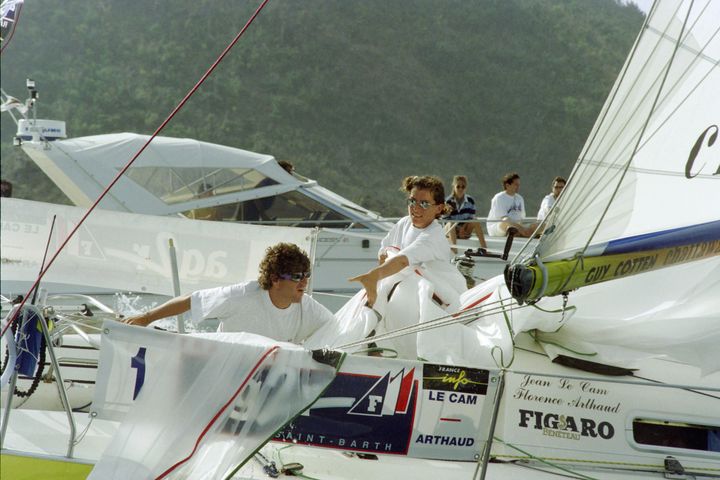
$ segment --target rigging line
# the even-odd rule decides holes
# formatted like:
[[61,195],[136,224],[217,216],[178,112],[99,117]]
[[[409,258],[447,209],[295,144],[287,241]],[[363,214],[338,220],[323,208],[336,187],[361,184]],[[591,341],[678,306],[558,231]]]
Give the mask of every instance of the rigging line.
[[[677,16],[682,5],[679,2],[677,7],[668,21],[668,23],[663,30],[659,30],[648,25],[644,30],[651,31],[655,33],[662,31],[664,35],[659,35],[657,40],[651,51],[639,71],[639,73],[643,73],[647,68],[651,60],[665,40],[666,41],[674,39],[670,35],[664,34],[669,30],[672,25],[673,21]],[[677,47],[685,43],[704,12],[704,8],[690,27],[685,30],[685,23],[682,30],[674,41]],[[650,94],[653,89],[648,89],[643,96],[633,111],[633,115],[638,112],[642,105],[642,103]],[[633,81],[623,101],[627,99],[629,94],[634,92],[640,78],[639,74]],[[667,74],[673,62],[674,54],[663,66]],[[632,117],[631,114],[620,130],[624,130]],[[611,122],[615,122],[621,110],[617,110]],[[615,137],[609,147],[613,147],[619,138]],[[597,144],[602,144],[606,138],[602,138]],[[692,4],[688,9],[688,16],[692,8]],[[650,115],[655,110],[653,106]],[[659,78],[659,77],[654,80],[653,85]],[[658,93],[663,89],[661,85]]]
[[[549,466],[571,474],[576,478],[587,480],[599,480],[594,477],[591,477],[562,466],[556,463],[550,461],[544,457],[540,457],[533,454],[520,448],[516,445],[508,442],[498,437],[493,435],[493,439],[523,454],[528,458],[532,459]],[[555,472],[546,472],[554,475],[558,474]]]
[[[595,150],[595,154],[599,145],[602,145],[605,140],[609,130],[606,130],[605,135],[596,142],[595,143],[596,137],[600,130],[600,126],[605,123],[605,116],[609,111],[611,106],[615,100],[615,97],[620,88],[626,72],[631,62],[629,61],[625,64],[625,68],[617,84],[617,87],[613,93],[607,109],[603,113],[603,119],[593,133],[592,139],[587,143],[587,147],[580,156],[580,159],[591,158],[595,155],[590,156],[590,150]],[[649,21],[652,17],[651,13],[647,18],[640,35],[631,53],[630,59],[632,59],[636,53],[636,49],[645,31],[648,30],[656,31],[658,29],[651,29],[649,25]],[[660,41],[667,36],[658,39],[650,54],[639,71],[644,71],[649,63],[650,59],[655,53],[662,42]],[[692,29],[695,25],[700,17],[700,15],[693,25],[683,37],[682,30],[676,41],[678,42],[684,42]],[[585,205],[587,199],[594,195],[592,191],[588,191],[582,200],[577,204],[581,205]],[[640,108],[643,104],[642,100],[635,108],[629,117],[624,126],[626,125],[635,113],[637,113]],[[680,10],[681,4],[679,4],[669,21],[670,23],[666,25],[664,31],[668,29],[673,18],[677,16],[678,11]],[[616,120],[620,110],[616,110],[612,118],[607,121],[612,123]],[[626,94],[633,91],[638,79],[636,77]],[[666,75],[669,71],[672,60],[666,65]],[[570,179],[571,181],[579,169],[575,169],[571,175]],[[616,137],[610,145],[610,148],[614,146],[619,137]],[[556,235],[565,230],[562,226],[558,226],[558,232]],[[593,173],[596,173],[601,166],[596,164]],[[600,174],[604,177],[612,172],[606,171]],[[583,210],[581,208],[576,208],[574,211],[575,214]],[[593,185],[597,184],[597,176],[593,175],[594,180]],[[641,100],[648,96],[651,90],[648,90]],[[582,165],[587,165],[587,162],[583,162]],[[658,92],[659,93],[662,89],[662,85]],[[570,215],[568,215],[569,218],[574,218]],[[632,160],[634,153],[630,157]],[[568,222],[568,224],[572,224],[572,222]],[[691,6],[688,13],[692,8]]]
[[[598,137],[596,143],[594,138],[580,158],[593,157],[597,154],[597,150],[606,140],[610,130],[606,129],[602,136]],[[651,59],[658,50],[662,42],[662,38],[658,38],[649,54],[639,69],[639,73],[644,72],[647,68]],[[622,132],[633,116],[643,105],[645,99],[652,91],[648,89],[637,104],[620,129]],[[634,92],[641,75],[637,75],[630,83],[629,87],[625,93],[623,98],[617,98],[621,105],[627,100],[630,94]],[[650,21],[653,17],[652,14],[647,17],[646,23],[641,31],[639,40],[642,40],[650,29]],[[668,30],[672,24],[672,20],[677,14],[682,4],[678,4],[673,14],[669,19],[663,31]],[[622,109],[616,109],[613,114],[612,118],[608,118],[608,124],[612,125],[616,122]],[[618,138],[616,136],[609,145],[608,150],[614,146]],[[617,91],[621,90],[622,84],[622,80],[617,85]],[[625,65],[629,69],[632,59]],[[601,130],[599,127],[595,134],[597,135]],[[594,174],[598,169],[597,167],[593,171]],[[592,196],[592,191],[587,193]],[[609,105],[608,110],[611,110]]]
[[684,40],[687,25],[690,14],[693,9],[694,0],[692,0],[689,6],[671,56],[666,64],[658,90],[640,131],[638,138],[626,164],[610,196],[606,205],[581,252],[577,255],[577,259],[573,266],[572,271],[567,275],[566,280],[562,288],[564,288],[570,280],[580,264],[585,253],[596,234],[608,212],[613,201],[617,195],[624,179],[628,171],[632,160],[637,153],[650,120],[655,112],[664,89],[665,84],[675,60],[680,45]]
[[[709,397],[720,401],[720,396],[714,395],[706,392],[700,391],[697,389],[689,387],[677,387],[688,392]],[[637,375],[633,373],[632,376],[646,381],[655,383],[663,385],[667,384],[667,382]]]
[[[676,387],[688,392],[709,397],[715,399],[720,400],[720,396],[714,395],[710,393],[704,392],[694,388],[690,387]],[[664,385],[668,383],[663,381],[651,378],[638,375],[634,372],[631,375],[632,377],[652,383]],[[539,352],[522,347],[515,347],[515,348],[526,352],[535,354],[540,356],[547,357],[546,353]],[[646,386],[652,386],[651,384]]]
[[[375,341],[387,340],[403,336],[459,323],[470,323],[490,315],[500,313],[505,311],[505,306],[499,301],[500,305],[482,312],[465,313],[464,315],[451,314],[443,316],[421,323],[399,328],[385,333],[366,338],[336,347],[338,349],[346,349],[358,346],[362,346]],[[520,309],[528,308],[529,305],[514,307]]]
[[[53,215],[53,217],[49,231],[48,237],[43,257],[41,264],[41,268],[39,273],[42,273],[45,263],[52,238],[54,231],[54,226],[56,221],[57,215]],[[36,301],[39,289],[35,289],[32,300],[33,305]]]
[[[698,14],[698,17],[689,29],[684,38],[680,39],[679,47],[694,54],[694,57],[688,67],[684,67],[682,72],[668,90],[659,103],[663,104],[673,91],[688,75],[699,60],[708,60],[711,58],[704,53],[720,31],[720,27],[710,36],[705,44],[699,49],[690,49],[684,43],[699,20],[704,14],[709,4],[706,4],[705,8]],[[661,122],[653,132],[644,139],[637,149],[638,152],[647,144],[670,119],[712,72],[712,67],[701,78],[697,80],[694,86],[682,100],[678,102],[674,109],[666,114],[666,118]],[[621,151],[625,151],[631,144],[626,144]],[[663,38],[670,39],[668,35],[663,34]],[[711,63],[717,64],[717,60],[711,60]],[[595,163],[593,159],[587,163]],[[596,164],[596,166],[601,166],[602,162]],[[611,147],[616,143],[614,141]],[[634,111],[637,112],[639,107]],[[653,28],[649,30],[655,31]]]
[[[606,106],[601,113],[601,115],[594,126],[590,136],[579,156],[579,159],[584,158],[594,144],[596,138],[602,127],[605,123],[607,116],[615,102],[616,97],[632,62],[643,35],[644,30],[649,27],[649,22],[653,15],[649,14],[645,19],[643,26],[635,40],[628,59],[624,65],[615,86],[606,102]],[[578,174],[580,169],[578,164],[571,172],[567,183],[573,188],[573,181]],[[526,244],[521,250],[513,259],[511,263],[515,263],[528,245]],[[549,218],[546,218],[543,223],[547,223]],[[539,245],[534,248],[537,253]],[[656,5],[653,4],[653,10]]]
[[36,289],[40,281],[51,266],[60,253],[87,218],[120,178],[130,167],[149,145],[152,141],[165,127],[170,121],[188,101],[210,75],[238,41],[262,10],[269,0],[264,0],[247,21],[243,27],[217,58],[214,62],[156,130],[147,141],[110,183],[91,206],[72,230],[51,258],[47,265],[39,275],[24,298],[15,314],[2,331],[0,335],[4,334],[8,327],[16,321],[19,312],[26,302],[31,293]]
[[[709,2],[699,13],[694,23],[689,27],[687,32],[684,37],[680,41],[683,43],[678,44],[678,48],[692,52],[695,55],[690,65],[694,65],[700,60],[708,60],[711,58],[704,53],[707,49],[720,30],[720,28],[716,29],[700,49],[691,49],[684,43],[688,38],[709,5]],[[702,84],[712,72],[712,67],[699,79],[688,93],[677,104],[672,111],[668,112],[665,119],[656,127],[654,131],[647,136],[637,148],[639,152],[660,130],[665,125],[690,97]],[[664,103],[670,94],[691,71],[690,67],[686,67],[671,86],[666,95],[660,100],[660,104]],[[662,37],[666,39],[671,38],[663,33]],[[621,150],[625,151],[630,145],[628,144]],[[650,30],[657,32],[655,28]],[[718,63],[712,59],[712,63]],[[668,70],[670,66],[668,63]]]
[[[683,34],[686,30],[687,23],[695,0],[692,0],[685,16],[682,27],[671,56],[668,62],[653,103],[643,125],[634,148],[622,174],[613,191],[603,212],[600,216],[596,225],[589,237],[583,251],[586,251],[591,242],[608,212],[611,205],[617,194],[628,170],[632,159],[636,154],[651,118],[656,109],[659,100],[663,91],[667,79],[674,62],[679,46],[683,40]],[[576,269],[579,262],[577,262],[572,270]]]

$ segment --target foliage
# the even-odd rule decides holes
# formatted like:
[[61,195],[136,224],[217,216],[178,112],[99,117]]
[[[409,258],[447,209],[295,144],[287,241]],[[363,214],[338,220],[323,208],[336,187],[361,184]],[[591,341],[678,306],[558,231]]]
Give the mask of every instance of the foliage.
[[[529,215],[534,213],[555,174],[568,175],[643,20],[641,11],[612,0],[366,0],[353,2],[346,0],[272,0],[241,40],[162,134],[189,137],[266,153],[292,161],[301,173],[363,205],[387,215],[401,215],[403,203],[398,190],[401,177],[412,174],[437,174],[449,182],[453,174],[466,174],[483,216],[504,172],[519,171]],[[2,88],[20,98],[27,76],[35,79],[41,92],[40,116],[66,120],[69,135],[80,136],[126,131],[151,134],[240,29],[260,2],[193,0],[125,1],[35,0],[26,4],[15,36],[2,56]],[[63,197],[38,170],[9,147],[15,129],[7,114],[2,117],[2,176],[16,182],[18,196],[57,202]]]

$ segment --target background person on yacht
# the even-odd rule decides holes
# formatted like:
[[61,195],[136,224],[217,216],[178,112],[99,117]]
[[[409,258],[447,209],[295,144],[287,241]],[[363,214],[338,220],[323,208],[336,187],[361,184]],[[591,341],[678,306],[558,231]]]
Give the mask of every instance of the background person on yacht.
[[143,314],[124,319],[127,324],[145,326],[156,320],[191,311],[191,321],[195,324],[206,318],[216,318],[221,322],[217,331],[232,332],[240,331],[262,335],[280,341],[301,343],[322,326],[335,321],[332,313],[305,293],[310,275],[310,262],[307,254],[294,244],[280,243],[267,249],[265,256],[260,263],[258,280],[227,286],[196,291],[189,295],[177,297]]
[[528,225],[523,224],[525,217],[525,206],[523,197],[518,193],[520,186],[520,177],[517,173],[513,172],[505,175],[502,179],[503,191],[498,193],[493,197],[487,223],[489,235],[496,236],[506,236],[509,228],[513,227],[517,229],[517,236],[524,237],[531,237],[537,226],[535,223]]
[[[453,177],[452,186],[452,193],[444,200],[451,209],[451,211],[445,218],[451,220],[465,221],[474,219],[476,211],[474,198],[467,194],[468,181],[466,176],[457,175]],[[486,249],[487,245],[484,236],[480,223],[476,222],[449,222],[445,227],[446,234],[451,244],[455,245],[458,238],[461,239],[469,239],[474,232],[478,238],[481,248]]]
[[537,221],[539,222],[543,221],[566,185],[566,179],[560,176],[558,176],[553,179],[551,193],[545,196],[542,201],[540,208],[537,214]]
[[[452,253],[443,229],[436,220],[446,212],[443,182],[435,176],[411,176],[404,179],[400,190],[407,193],[408,216],[401,218],[382,241],[378,256],[380,265],[366,273],[349,279],[361,283],[366,290],[369,306],[374,305],[377,295],[377,282],[398,272],[408,266],[423,266],[441,271],[450,281],[452,287],[459,292],[465,291],[465,280],[455,267],[451,265]],[[398,249],[398,254],[388,260],[388,249]]]

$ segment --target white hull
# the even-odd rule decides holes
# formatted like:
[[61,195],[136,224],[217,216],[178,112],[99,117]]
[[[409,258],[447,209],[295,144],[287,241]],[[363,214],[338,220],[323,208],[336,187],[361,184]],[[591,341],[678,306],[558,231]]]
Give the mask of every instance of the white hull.
[[[115,292],[136,292],[142,295],[174,296],[167,239],[174,238],[180,287],[183,293],[202,288],[206,288],[254,279],[257,272],[257,264],[266,246],[282,241],[294,242],[313,254],[314,262],[312,289],[318,296],[318,300],[334,311],[359,289],[360,284],[348,282],[348,278],[364,273],[377,265],[377,255],[384,232],[345,232],[338,230],[321,230],[316,234],[311,228],[267,227],[225,222],[212,222],[97,210],[87,221],[42,281],[41,286],[50,294],[78,294],[101,295],[111,299]],[[52,255],[70,230],[85,213],[86,209],[10,198],[2,201],[3,235],[0,292],[7,297],[26,294],[39,273],[54,216],[57,216],[48,256]],[[469,274],[478,282],[501,273],[507,263],[499,259],[475,257],[475,265]],[[488,239],[490,251],[502,253],[506,239]],[[471,242],[460,242],[461,251],[478,246]],[[523,246],[518,239],[513,246],[514,253]],[[108,301],[107,305],[113,307],[114,301]]]
[[[636,441],[632,422],[638,418],[653,418],[673,422],[720,427],[717,411],[720,393],[720,374],[701,377],[698,369],[665,361],[647,360],[633,376],[612,377],[592,374],[551,363],[526,336],[521,336],[515,361],[505,374],[505,390],[500,406],[492,452],[495,461],[516,463],[490,463],[486,478],[500,480],[558,478],[537,469],[559,472],[536,459],[598,479],[664,478],[664,461],[667,456],[675,457],[688,472],[693,472],[698,479],[720,474],[720,452],[647,444]],[[279,467],[294,462],[302,463],[304,475],[321,479],[391,478],[444,479],[472,479],[478,465],[473,461],[432,460],[395,455],[371,454],[364,458],[337,448],[319,448],[304,446],[299,442],[272,442],[263,448],[263,453]],[[11,413],[8,432],[3,445],[3,455],[27,454],[62,457],[66,454],[69,432],[65,413],[44,410],[14,409]],[[119,423],[94,419],[75,449],[74,459],[93,464],[108,444]],[[251,459],[235,478],[267,478],[258,460]],[[572,417],[578,427],[561,430],[549,415]],[[75,413],[79,433],[85,430],[89,416],[84,413]],[[362,358],[355,362],[384,362],[389,370],[396,368],[398,361]],[[425,391],[418,400],[425,409],[433,400],[433,391]],[[672,383],[675,387],[651,386],[655,383]]]

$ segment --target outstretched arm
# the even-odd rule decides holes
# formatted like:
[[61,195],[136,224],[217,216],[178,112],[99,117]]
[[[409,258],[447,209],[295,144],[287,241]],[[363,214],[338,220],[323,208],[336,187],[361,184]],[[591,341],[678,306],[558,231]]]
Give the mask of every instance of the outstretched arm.
[[382,279],[390,276],[400,271],[409,265],[408,258],[404,255],[398,255],[374,268],[365,274],[350,278],[349,281],[356,281],[362,284],[366,291],[368,299],[368,303],[371,307],[375,303],[377,296],[377,282]]
[[129,317],[123,320],[124,323],[132,325],[146,326],[156,320],[185,313],[190,310],[191,306],[190,295],[186,295],[184,296],[176,297],[161,305],[150,310],[146,313]]

